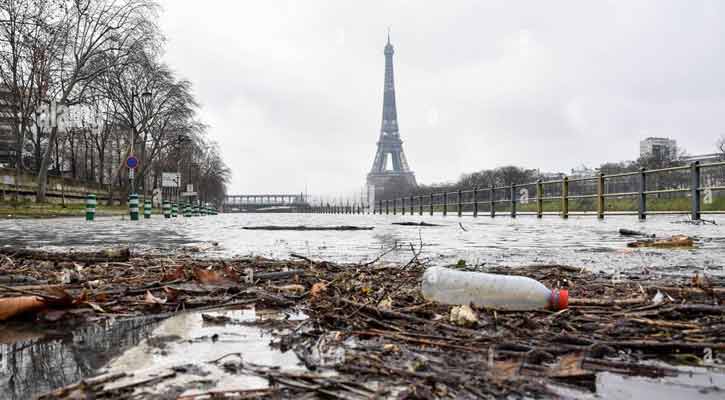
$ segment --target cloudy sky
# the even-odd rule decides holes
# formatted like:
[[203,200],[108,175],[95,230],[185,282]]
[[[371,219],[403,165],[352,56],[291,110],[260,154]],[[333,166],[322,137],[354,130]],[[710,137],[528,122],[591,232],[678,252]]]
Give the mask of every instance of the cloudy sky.
[[385,36],[389,25],[395,50],[395,71],[400,130],[407,158],[420,183],[455,180],[461,173],[512,164],[549,171],[566,171],[578,165],[597,166],[603,162],[637,158],[639,140],[648,136],[671,136],[691,154],[714,152],[716,139],[725,133],[725,2],[716,0],[590,1],[422,1],[410,0],[362,1],[162,0],[161,25],[168,39],[166,59],[178,73],[192,81],[203,108],[202,115],[234,173],[230,193],[299,192],[307,188],[311,194],[339,195],[359,192],[372,163],[381,122]]

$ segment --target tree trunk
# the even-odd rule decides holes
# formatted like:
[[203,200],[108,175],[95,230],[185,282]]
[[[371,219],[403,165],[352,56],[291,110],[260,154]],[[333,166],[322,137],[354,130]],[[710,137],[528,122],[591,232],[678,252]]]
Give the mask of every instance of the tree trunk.
[[48,148],[42,159],[42,160],[38,174],[37,182],[38,188],[36,196],[36,202],[41,203],[46,201],[48,171],[48,169],[53,150],[54,145],[56,141],[58,131],[56,126],[51,131],[48,142]]

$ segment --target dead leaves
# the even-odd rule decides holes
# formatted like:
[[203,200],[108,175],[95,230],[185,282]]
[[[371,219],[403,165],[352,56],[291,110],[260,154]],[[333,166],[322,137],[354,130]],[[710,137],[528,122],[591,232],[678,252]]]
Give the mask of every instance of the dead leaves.
[[327,286],[326,284],[321,282],[316,282],[312,287],[310,291],[310,294],[312,301],[316,301],[320,299],[326,292],[327,290]]
[[44,309],[48,306],[46,302],[43,298],[36,296],[19,296],[21,297],[4,298],[0,299],[0,321],[6,320],[18,315],[32,312],[36,312]]
[[165,304],[167,301],[167,299],[162,299],[153,295],[150,291],[147,290],[146,293],[144,300],[146,303],[153,304]]
[[479,319],[477,313],[468,305],[464,305],[460,306],[452,307],[450,311],[450,322],[456,325],[464,327],[470,327],[474,326],[478,323]]
[[227,274],[223,274],[217,271],[199,268],[195,268],[193,272],[194,279],[203,284],[214,285],[220,285],[237,284],[239,280],[235,281],[231,276],[230,278]]
[[170,287],[165,287],[163,288],[166,294],[166,300],[169,302],[174,303],[178,300],[181,293],[181,291]]
[[303,285],[297,284],[287,284],[289,285],[276,286],[270,285],[271,288],[279,292],[290,294],[295,294],[299,295],[304,293],[306,289]]
[[161,280],[163,282],[178,281],[182,281],[186,280],[186,276],[185,269],[183,266],[179,266],[172,272],[165,272]]
[[61,288],[55,287],[48,287],[44,290],[48,293],[42,293],[34,294],[28,293],[28,295],[5,298],[0,298],[0,322],[22,314],[35,313],[45,310],[51,307],[68,307],[76,303],[72,297]]

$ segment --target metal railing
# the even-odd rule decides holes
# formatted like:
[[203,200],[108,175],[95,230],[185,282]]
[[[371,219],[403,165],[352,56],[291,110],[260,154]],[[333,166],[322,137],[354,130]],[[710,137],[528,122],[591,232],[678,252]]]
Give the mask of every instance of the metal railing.
[[[703,193],[707,193],[711,200],[713,192],[724,191],[723,179],[719,179],[720,185],[702,186],[702,171],[719,168],[725,177],[725,162],[702,164],[694,162],[689,165],[657,169],[641,169],[637,171],[588,177],[564,177],[560,179],[505,186],[482,188],[477,187],[425,194],[380,201],[366,207],[359,205],[330,205],[309,207],[309,212],[339,214],[386,214],[419,215],[440,213],[445,216],[452,211],[460,217],[466,212],[477,218],[483,211],[493,218],[503,212],[514,218],[520,215],[534,215],[541,219],[544,215],[558,215],[564,218],[575,215],[595,215],[602,220],[607,215],[636,215],[643,221],[648,215],[667,214],[690,214],[693,220],[699,220],[704,214],[725,214],[725,209],[702,210]],[[689,181],[689,186],[683,188],[682,181],[673,187],[658,189],[647,188],[650,178],[669,173],[689,174],[684,180]],[[689,198],[689,208],[680,210],[648,210],[649,203],[670,199],[677,194],[683,194]],[[607,203],[614,199],[635,199],[636,210],[607,210]],[[621,178],[636,180],[633,190],[625,191],[608,191],[608,185]],[[591,210],[570,210],[571,202],[583,203],[593,200]],[[559,202],[558,210],[546,211],[545,205],[552,202]],[[592,190],[571,190],[571,185],[579,185]],[[534,189],[535,196],[529,197],[529,189]]]

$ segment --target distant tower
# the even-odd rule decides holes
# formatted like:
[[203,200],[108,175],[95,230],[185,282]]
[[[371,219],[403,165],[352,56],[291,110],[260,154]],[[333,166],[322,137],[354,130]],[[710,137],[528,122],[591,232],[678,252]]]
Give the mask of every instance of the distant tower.
[[408,188],[417,186],[414,173],[409,168],[402,146],[402,141],[399,135],[394,83],[393,60],[394,49],[390,42],[390,34],[384,50],[385,58],[385,73],[383,107],[381,130],[378,142],[376,155],[370,172],[367,177],[368,191],[368,202],[374,205],[374,199],[395,196],[399,195]]

